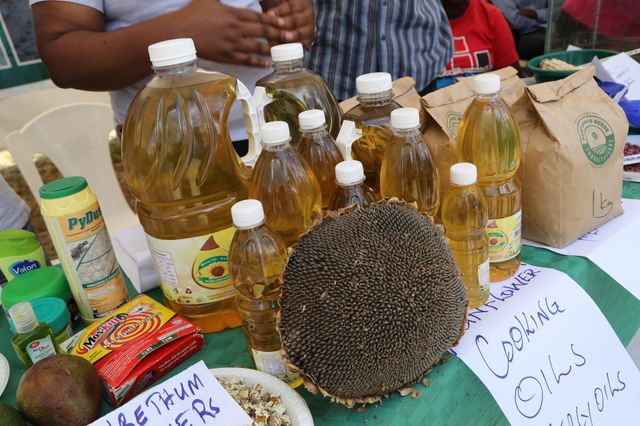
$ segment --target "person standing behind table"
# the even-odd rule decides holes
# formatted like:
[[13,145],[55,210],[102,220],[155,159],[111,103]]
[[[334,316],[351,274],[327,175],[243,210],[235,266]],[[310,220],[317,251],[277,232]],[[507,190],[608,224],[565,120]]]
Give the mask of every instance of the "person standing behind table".
[[428,86],[451,58],[452,50],[451,32],[441,5],[435,0],[352,0],[346,1],[324,0],[314,0],[317,36],[309,57],[309,67],[323,76],[338,99],[346,99],[356,94],[355,80],[357,76],[372,72],[389,72],[393,79],[411,75],[416,81],[416,89],[420,91]]
[[[314,38],[313,11],[308,0],[268,0],[262,3],[268,12],[263,14],[259,0],[156,0],[152,1],[120,0],[30,0],[39,52],[55,84],[61,87],[110,92],[116,123],[122,125],[132,99],[151,77],[152,73],[147,50],[149,44],[169,39],[187,37],[194,39],[199,58],[209,60],[199,62],[202,67],[237,76],[252,91],[257,80],[268,71],[270,45],[298,41],[308,43]],[[235,141],[246,139],[245,127],[240,106],[235,104],[229,117],[230,137]],[[246,152],[246,141],[238,152]]]
[[496,7],[481,0],[441,0],[450,23],[453,35],[455,49],[452,59],[446,66],[438,79],[431,87],[435,90],[453,84],[456,77],[481,73],[510,66],[514,67],[521,73],[518,54],[515,47],[513,36],[506,20],[500,11]]
[[544,53],[545,38],[548,15],[548,0],[492,0],[493,4],[500,9],[510,25],[516,36],[517,42],[517,49],[521,57],[525,59],[530,59]]

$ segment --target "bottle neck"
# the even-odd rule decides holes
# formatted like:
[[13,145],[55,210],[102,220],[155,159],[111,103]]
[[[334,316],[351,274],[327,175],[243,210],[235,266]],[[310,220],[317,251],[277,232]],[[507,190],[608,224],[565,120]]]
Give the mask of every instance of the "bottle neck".
[[411,136],[416,134],[420,135],[420,126],[414,126],[416,127],[399,129],[395,128],[392,129],[393,134],[400,137],[404,137]]
[[304,137],[311,137],[317,135],[322,134],[327,132],[327,126],[328,125],[324,124],[315,128],[307,129],[300,129],[301,135]]
[[264,225],[265,221],[261,221],[261,222],[247,226],[239,226],[235,225],[236,229],[239,231],[248,232],[252,232],[256,231]]
[[304,59],[300,58],[301,59],[296,59],[288,61],[273,61],[273,68],[277,71],[295,71],[300,70],[305,68]]
[[161,76],[164,75],[177,75],[191,73],[197,70],[197,60],[179,64],[162,67],[152,67],[155,73]]
[[262,144],[263,149],[267,151],[279,151],[287,149],[290,147],[289,140],[286,141],[281,143],[273,144]]
[[476,99],[478,99],[488,101],[495,100],[500,98],[499,93],[500,92],[495,92],[497,93],[483,94],[478,94],[476,95]]
[[34,330],[39,324],[37,319],[34,315],[33,317],[29,317],[18,320],[14,320],[14,324],[16,331],[16,333],[21,334],[28,333]]
[[390,104],[393,99],[393,90],[388,90],[383,92],[363,94],[365,93],[358,93],[357,100],[362,106],[369,107],[381,106]]
[[345,189],[349,189],[361,186],[365,180],[365,178],[362,179],[362,180],[355,182],[347,184],[339,183],[341,182],[336,182],[337,185],[341,188]]

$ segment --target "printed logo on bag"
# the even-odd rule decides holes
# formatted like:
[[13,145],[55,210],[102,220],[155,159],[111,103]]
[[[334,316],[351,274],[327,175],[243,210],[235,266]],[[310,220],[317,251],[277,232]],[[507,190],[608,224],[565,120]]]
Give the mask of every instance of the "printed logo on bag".
[[460,113],[451,111],[447,113],[446,117],[447,123],[447,129],[451,138],[455,138],[457,136],[457,132],[461,121],[462,114]]
[[577,129],[580,141],[583,151],[588,159],[594,166],[599,167],[603,165],[610,157],[615,147],[615,136],[609,123],[597,114],[593,113],[586,113],[577,118]]

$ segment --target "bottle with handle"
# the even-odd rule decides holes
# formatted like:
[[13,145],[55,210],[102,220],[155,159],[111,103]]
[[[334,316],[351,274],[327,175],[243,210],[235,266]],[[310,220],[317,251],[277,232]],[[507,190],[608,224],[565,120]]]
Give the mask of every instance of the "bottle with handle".
[[[235,291],[228,272],[228,249],[235,230],[232,224],[230,209],[234,203],[247,198],[250,170],[246,165],[254,164],[259,153],[258,114],[248,90],[235,77],[221,73],[201,70],[198,66],[194,42],[190,39],[177,39],[149,45],[149,52],[155,75],[133,100],[124,124],[123,141],[123,161],[128,184],[137,202],[137,211],[148,240],[166,303],[172,310],[188,318],[207,333],[241,325],[234,298]],[[250,145],[248,155],[241,160],[232,148],[227,122],[232,103],[237,99],[243,103]]]
[[521,149],[520,144],[519,128],[507,105],[500,96],[500,77],[495,74],[485,74],[475,77],[474,86],[476,96],[463,115],[457,135],[457,156],[459,161],[472,163],[476,165],[478,172],[478,185],[487,201],[488,221],[486,230],[489,246],[490,266],[490,277],[492,282],[505,280],[514,275],[520,267],[522,202],[520,185],[516,175],[520,162]]

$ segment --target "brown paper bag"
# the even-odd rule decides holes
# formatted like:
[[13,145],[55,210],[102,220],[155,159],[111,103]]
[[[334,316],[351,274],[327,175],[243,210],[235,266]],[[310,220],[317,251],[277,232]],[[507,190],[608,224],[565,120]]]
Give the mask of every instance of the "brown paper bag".
[[[392,82],[393,86],[392,89],[394,94],[393,98],[397,103],[403,107],[412,107],[420,109],[420,97],[415,88],[415,80],[411,77],[403,77]],[[339,106],[344,114],[345,113],[350,110],[358,104],[357,97],[353,97],[340,102]]]
[[622,213],[621,203],[623,150],[628,128],[628,122],[622,109],[599,88],[593,78],[595,69],[589,67],[562,80],[539,84],[526,88],[527,98],[516,104],[513,109],[520,127],[523,157],[518,174],[523,184],[523,237],[558,248],[564,247],[581,236]]
[[[427,114],[424,132],[424,136],[431,152],[436,159],[440,178],[441,196],[444,197],[448,190],[449,184],[449,168],[457,162],[456,156],[455,137],[463,114],[474,98],[474,76],[462,78],[455,84],[425,95],[421,100],[422,105]],[[510,106],[525,97],[524,92],[525,86],[517,76],[517,71],[512,66],[491,72],[499,75],[501,79],[501,89],[500,94],[504,101]]]

